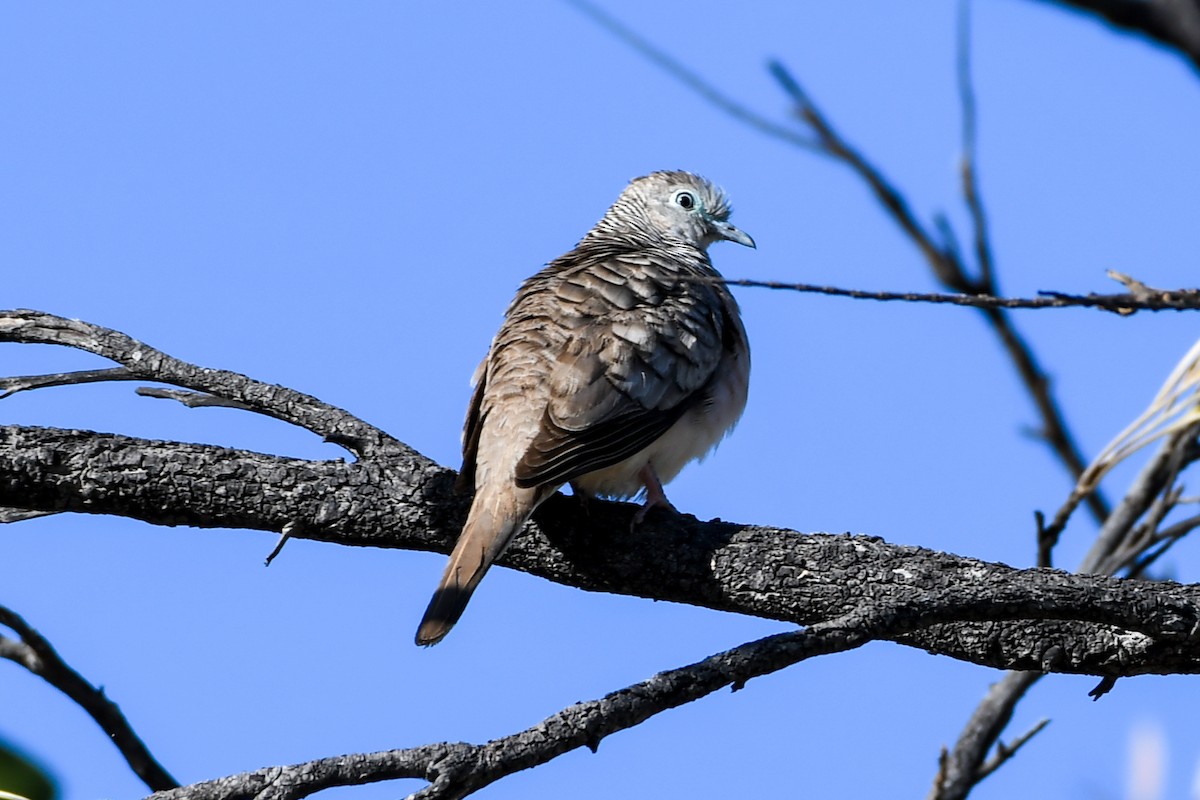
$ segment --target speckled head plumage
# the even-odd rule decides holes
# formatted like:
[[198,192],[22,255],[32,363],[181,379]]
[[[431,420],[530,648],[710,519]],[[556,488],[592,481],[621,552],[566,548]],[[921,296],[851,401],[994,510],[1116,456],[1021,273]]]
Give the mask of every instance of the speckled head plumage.
[[756,247],[751,237],[728,222],[731,206],[723,191],[705,178],[686,171],[659,171],[633,179],[595,227],[588,234],[582,242],[609,237],[627,238],[632,234],[641,235],[654,242],[665,241],[690,245],[703,250],[718,240],[729,240],[751,247]]

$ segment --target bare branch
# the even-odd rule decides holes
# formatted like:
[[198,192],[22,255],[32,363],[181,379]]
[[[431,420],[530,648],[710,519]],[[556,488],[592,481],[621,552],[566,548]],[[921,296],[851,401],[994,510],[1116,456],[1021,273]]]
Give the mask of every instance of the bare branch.
[[1103,526],[1080,567],[1080,571],[1111,574],[1124,565],[1131,554],[1121,552],[1138,520],[1152,508],[1158,496],[1169,488],[1184,463],[1195,459],[1196,455],[1193,445],[1197,433],[1193,427],[1176,432],[1167,438],[1158,452],[1144,467],[1123,499]]
[[816,656],[849,650],[864,644],[890,624],[896,630],[913,622],[910,616],[886,613],[840,620],[797,632],[774,635],[709,657],[693,665],[668,671],[599,699],[570,706],[526,730],[481,745],[443,743],[405,750],[337,757],[283,767],[269,768],[155,794],[153,800],[222,800],[250,795],[277,800],[294,800],[326,788],[400,778],[425,778],[431,783],[411,797],[424,799],[461,798],[510,774],[543,764],[565,753],[585,746],[595,751],[604,737],[637,725],[662,712],[706,696],[726,686],[738,686],[754,678]]
[[814,141],[797,133],[793,128],[779,124],[755,112],[723,92],[662,50],[641,37],[597,6],[586,0],[565,0],[568,4],[574,7],[669,75],[682,83],[706,101],[735,119],[768,136],[805,149],[816,150],[817,146]]
[[952,749],[942,755],[940,768],[928,800],[962,800],[981,779],[985,757],[1010,721],[1015,707],[1041,675],[1035,672],[1008,672],[1001,680],[991,686],[984,699],[975,709]]
[[974,231],[975,252],[979,273],[976,283],[994,293],[996,288],[992,253],[985,213],[978,186],[976,147],[977,138],[976,121],[977,113],[971,71],[970,0],[960,0],[958,7],[957,64],[956,72],[962,118],[960,171],[964,198],[970,214]]
[[140,378],[123,367],[28,376],[0,377],[0,400],[22,391],[48,387],[110,381],[136,380]]
[[151,398],[174,400],[190,408],[209,407],[223,407],[251,411],[255,410],[245,404],[237,401],[201,392],[195,392],[187,390],[169,389],[158,387],[139,387],[135,392],[140,396]]
[[1002,741],[997,742],[995,755],[979,768],[975,783],[981,781],[997,769],[1018,752],[1021,747],[1046,727],[1051,721],[1047,718],[1043,718],[1030,729],[1016,739],[1011,744],[1007,744]]
[[782,290],[879,301],[894,301],[957,305],[986,309],[1032,309],[1089,307],[1102,309],[1124,316],[1130,315],[1139,310],[1160,311],[1169,310],[1180,311],[1200,309],[1200,289],[1153,290],[1153,295],[1137,295],[1129,293],[1076,295],[1059,292],[1043,292],[1037,298],[1009,298],[990,295],[871,291],[800,283],[746,279],[724,279],[719,282],[734,286]]
[[114,743],[133,771],[153,791],[175,788],[179,785],[150,753],[117,706],[62,660],[51,644],[17,614],[6,607],[0,606],[0,623],[15,632],[20,638],[19,642],[0,636],[0,656],[19,664],[45,680],[67,696],[87,712]]
[[[819,141],[828,154],[845,163],[867,183],[883,207],[923,254],[938,281],[955,292],[982,295],[997,295],[991,266],[977,279],[972,279],[954,247],[938,244],[933,235],[916,219],[899,190],[884,177],[881,171],[859,153],[837,132],[796,80],[782,64],[774,62],[769,66],[773,75],[796,105],[797,115],[817,133]],[[985,306],[982,311],[1010,357],[1038,410],[1044,424],[1038,436],[1052,448],[1076,480],[1082,473],[1085,463],[1052,392],[1049,378],[1038,362],[1031,348],[1002,309]],[[1088,506],[1099,521],[1107,515],[1108,508],[1101,495],[1092,492],[1087,499]],[[976,240],[986,249],[986,231],[977,227]],[[971,191],[976,192],[975,179],[972,175]],[[980,282],[985,274],[992,283]]]
[[1193,0],[1050,0],[1057,5],[1070,7],[1096,15],[1113,26],[1144,36],[1176,51],[1191,62],[1194,68],[1200,69],[1200,5]]
[[[943,244],[916,218],[902,194],[886,179],[884,175],[841,136],[783,64],[775,60],[768,65],[773,76],[795,104],[797,116],[814,132],[817,150],[850,166],[869,186],[880,203],[924,255],[939,282],[956,293],[996,295],[990,258],[979,279],[970,279],[955,247],[949,242]],[[1030,347],[1001,308],[985,308],[981,310],[1013,362],[1042,419],[1041,439],[1048,444],[1076,480],[1086,465],[1052,391],[1050,381]],[[568,0],[607,30],[720,110],[760,131],[812,151],[815,141],[779,130],[778,126],[750,113],[709,85],[660,49],[583,0]],[[1099,522],[1107,515],[1108,507],[1101,494],[1093,492],[1087,499],[1088,507]],[[976,241],[986,243],[986,231],[976,217]],[[972,173],[969,185],[978,203],[977,180]],[[986,278],[994,283],[981,283]]]
[[[893,638],[932,624],[995,618],[998,601],[1003,614],[1026,615],[1091,613],[1089,599],[1058,597],[1000,599],[1007,591],[997,583],[987,598],[932,591],[916,603],[879,604],[866,603],[842,616],[801,631],[770,636],[709,657],[693,665],[668,671],[596,700],[568,707],[526,730],[482,745],[458,744],[429,745],[411,750],[341,757],[247,773],[154,795],[155,800],[221,800],[249,795],[282,800],[301,798],[325,788],[403,777],[425,777],[431,784],[411,796],[423,800],[460,799],[510,774],[548,762],[562,754],[585,746],[595,751],[604,737],[641,723],[662,712],[701,698],[729,685],[738,690],[748,681],[816,656],[846,651],[878,638]],[[998,753],[993,769],[1038,731],[1040,726]]]
[[[1154,537],[1145,537],[1135,545],[1130,542],[1138,520],[1155,508],[1157,498],[1169,491],[1184,461],[1196,458],[1194,443],[1196,434],[1193,427],[1175,432],[1143,468],[1121,502],[1108,518],[1080,568],[1082,572],[1108,574],[1127,565],[1154,544]],[[985,771],[984,758],[1010,720],[1015,705],[1042,675],[1035,672],[1011,672],[992,687],[985,699],[972,714],[953,749],[945,754],[930,797],[935,800],[962,800],[990,770]],[[1038,538],[1051,537],[1056,541],[1074,509],[1090,489],[1077,485],[1051,525],[1040,530]],[[1108,676],[1090,694],[1096,699],[1112,688],[1115,676]],[[1060,654],[1053,646],[1048,652],[1046,671],[1050,670]],[[1181,525],[1176,532],[1181,536],[1194,527]],[[999,758],[999,752],[988,763]]]
[[122,333],[93,324],[26,309],[0,311],[0,341],[62,345],[94,353],[122,365],[133,378],[165,383],[227,399],[242,404],[248,409],[307,429],[360,455],[370,451],[405,447],[391,437],[347,412],[290,389],[263,383],[233,372],[203,368],[174,358]]
[[[1059,590],[1138,606],[1127,622],[1135,628],[1167,622],[1139,604],[1149,584],[1010,567],[858,537],[831,536],[717,522],[704,523],[684,515],[653,515],[634,531],[628,530],[637,505],[596,501],[584,516],[573,498],[551,497],[499,562],[577,588],[674,601],[805,624],[836,618],[866,602],[888,606],[932,586],[964,585],[983,593],[993,580],[1032,597]],[[0,426],[0,506],[19,501],[33,508],[122,515],[157,524],[281,531],[295,520],[291,536],[338,543],[449,552],[460,529],[469,499],[453,493],[453,473],[417,455],[356,462],[300,460],[194,444],[161,442],[80,431]],[[1130,636],[1083,618],[1076,621],[966,625],[907,634],[904,644],[999,668],[1042,669],[1046,642],[1054,642],[1062,651],[1054,671],[1120,675],[1200,671],[1200,653],[1151,636]],[[1176,597],[1185,602],[1200,588],[1155,583],[1147,596],[1162,604]]]
[[768,67],[770,72],[795,105],[796,116],[814,130],[822,152],[847,165],[866,182],[882,206],[921,251],[942,284],[958,292],[979,294],[981,289],[968,279],[962,271],[956,268],[952,249],[939,246],[934,237],[914,215],[907,201],[896,187],[872,164],[843,138],[812,100],[799,82],[780,61],[770,61]]
[[[1136,582],[1042,570],[1023,570],[851,536],[797,535],[794,531],[700,522],[690,517],[662,514],[631,531],[629,522],[635,506],[594,502],[589,515],[579,515],[577,502],[558,495],[543,506],[499,563],[581,588],[664,599],[811,625],[809,633],[874,608],[893,614],[862,629],[868,638],[881,638],[997,668],[1086,673],[1114,677],[1154,672],[1199,673],[1200,586]],[[358,462],[298,460],[208,446],[41,428],[0,427],[0,505],[18,505],[33,510],[118,514],[160,524],[281,530],[289,536],[352,544],[448,551],[460,528],[468,499],[452,494],[452,474],[400,444],[378,448]],[[417,765],[433,780],[430,796],[455,796],[447,776],[460,756],[468,784],[492,774],[477,767],[497,762],[488,752],[435,745],[436,760]],[[265,796],[294,797],[337,783],[342,758],[312,780],[283,768],[256,773]],[[96,334],[129,338],[75,321],[67,330],[90,347]],[[391,754],[388,768],[414,776],[412,753]],[[158,354],[167,376],[200,369]],[[546,745],[545,756],[576,741],[569,736]],[[142,364],[144,378],[166,382],[153,366]],[[584,727],[591,743],[597,742],[596,727]],[[2,336],[10,315],[0,314]],[[220,780],[205,787],[234,785]]]
[[1200,514],[1180,521],[1157,533],[1151,545],[1160,545],[1156,547],[1149,546],[1145,548],[1145,555],[1129,567],[1129,576],[1134,577],[1143,577],[1151,566],[1177,542],[1183,537],[1200,526]]

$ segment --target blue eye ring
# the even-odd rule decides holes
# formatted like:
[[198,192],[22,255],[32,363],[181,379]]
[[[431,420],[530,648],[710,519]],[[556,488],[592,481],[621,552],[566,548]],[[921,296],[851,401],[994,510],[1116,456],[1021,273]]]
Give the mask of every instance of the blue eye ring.
[[681,191],[675,197],[675,202],[682,208],[686,210],[692,210],[697,204],[696,198],[691,192]]

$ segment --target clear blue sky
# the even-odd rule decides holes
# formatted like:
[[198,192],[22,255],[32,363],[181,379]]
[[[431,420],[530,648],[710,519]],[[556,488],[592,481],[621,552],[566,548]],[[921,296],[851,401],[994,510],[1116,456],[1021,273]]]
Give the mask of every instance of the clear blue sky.
[[[181,358],[290,386],[346,408],[454,468],[469,378],[519,281],[576,243],[632,176],[662,168],[689,168],[723,184],[759,250],[717,245],[713,258],[725,275],[902,290],[934,289],[923,262],[845,168],[767,139],[714,110],[563,3],[43,3],[8,4],[0,12],[0,249],[3,307],[32,307],[117,328]],[[90,681],[103,685],[168,769],[184,782],[330,755],[451,740],[482,741],[530,726],[556,710],[788,626],[644,600],[588,594],[502,569],[490,574],[465,619],[441,646],[419,651],[410,640],[444,557],[293,541],[269,570],[261,562],[275,541],[268,533],[159,528],[119,519],[63,515],[2,530],[3,601],[28,617]],[[967,309],[886,305],[743,288],[738,291],[755,356],[746,418],[717,454],[668,487],[675,505],[700,517],[859,533],[1024,566],[1034,559],[1034,509],[1055,510],[1070,488],[1058,463],[1022,432],[1037,419],[980,315]],[[1200,177],[1200,80],[1177,58],[1045,4],[979,1],[975,16],[981,176],[1006,293],[1111,291],[1110,267],[1165,287],[1195,285]],[[480,797],[925,796],[938,757],[998,673],[889,644],[811,662],[701,701],[480,792]],[[958,194],[953,2],[607,2],[605,7],[752,108],[785,120],[787,105],[763,68],[767,57],[784,59],[840,128],[908,192],[917,213],[966,222]],[[1135,725],[1161,726],[1169,745],[1169,797],[1186,797],[1200,756],[1195,678],[1127,679],[1098,704],[1085,697],[1092,677],[1046,679],[1019,709],[1011,736],[1047,715],[1054,723],[975,797],[1122,798],[1129,735]],[[1047,310],[1017,316],[1052,373],[1084,450],[1093,453],[1142,408],[1199,331],[1194,317]],[[0,423],[76,427],[322,458],[344,453],[284,424],[227,409],[196,410],[134,396],[131,384],[39,390],[0,402]],[[93,722],[56,691],[9,663],[0,664],[0,733],[59,775],[67,798],[129,798],[145,792]],[[1,346],[0,374],[98,367],[99,360],[66,350]],[[1058,563],[1076,564],[1092,534],[1083,515],[1065,536]],[[395,798],[420,782],[347,789],[324,797]],[[1197,576],[1196,546],[1181,544],[1168,565],[1181,580]]]

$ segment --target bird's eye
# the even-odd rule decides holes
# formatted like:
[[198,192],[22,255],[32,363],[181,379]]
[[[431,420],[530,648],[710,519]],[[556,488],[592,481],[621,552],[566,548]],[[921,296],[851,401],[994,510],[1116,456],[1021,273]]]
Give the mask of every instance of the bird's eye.
[[695,207],[696,203],[696,199],[694,195],[689,192],[684,191],[677,194],[675,198],[677,204],[684,209],[689,210]]

